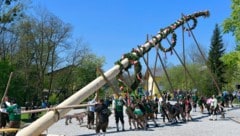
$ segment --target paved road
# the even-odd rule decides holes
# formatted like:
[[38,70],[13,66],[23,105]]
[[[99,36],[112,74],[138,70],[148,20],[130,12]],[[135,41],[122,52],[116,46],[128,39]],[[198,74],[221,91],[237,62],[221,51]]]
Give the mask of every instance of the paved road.
[[[219,115],[217,121],[210,121],[207,113],[201,114],[197,108],[197,112],[191,112],[191,116],[195,119],[186,123],[180,123],[172,125],[163,123],[161,118],[157,119],[157,123],[161,126],[159,127],[153,127],[153,122],[149,122],[150,128],[146,131],[142,130],[130,131],[129,126],[127,121],[127,117],[125,114],[125,127],[126,131],[116,132],[115,122],[113,114],[110,117],[109,127],[107,130],[107,134],[105,135],[114,136],[169,136],[240,136],[240,107],[236,107],[234,108],[226,108],[226,118],[222,119]],[[81,126],[74,118],[71,124],[65,126],[65,120],[60,120],[49,128],[46,132],[49,136],[57,135],[72,136],[88,136],[95,135],[95,131],[92,129],[87,129],[86,126],[86,117],[84,122]],[[72,110],[67,114],[71,114],[80,112],[82,110]]]

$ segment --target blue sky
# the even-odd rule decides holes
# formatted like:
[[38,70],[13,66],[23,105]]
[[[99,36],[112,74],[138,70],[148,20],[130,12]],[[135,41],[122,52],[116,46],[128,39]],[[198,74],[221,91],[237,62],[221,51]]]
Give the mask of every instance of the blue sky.
[[[180,18],[182,13],[185,14],[191,14],[198,11],[210,10],[210,18],[199,18],[197,27],[193,31],[198,41],[204,48],[209,49],[209,47],[214,28],[216,23],[220,25],[222,24],[223,20],[230,16],[231,12],[231,0],[34,0],[34,4],[39,4],[57,16],[66,23],[70,23],[73,27],[73,33],[74,37],[82,37],[89,45],[93,53],[99,56],[104,56],[106,59],[106,63],[103,68],[107,70],[113,66],[116,61],[120,59],[123,54],[130,52],[132,48],[136,48],[139,45],[143,44],[146,40],[146,35],[148,34],[154,36],[160,29],[170,25]],[[228,52],[229,51],[234,49],[234,39],[229,33],[228,35],[223,35],[224,44]],[[181,32],[179,28],[177,32],[178,38],[176,50],[180,55],[182,51]],[[194,43],[191,37],[190,38],[186,32],[185,37],[185,44],[186,48]],[[176,58],[168,52],[167,57],[169,63],[177,64]],[[154,60],[155,57],[151,59]]]

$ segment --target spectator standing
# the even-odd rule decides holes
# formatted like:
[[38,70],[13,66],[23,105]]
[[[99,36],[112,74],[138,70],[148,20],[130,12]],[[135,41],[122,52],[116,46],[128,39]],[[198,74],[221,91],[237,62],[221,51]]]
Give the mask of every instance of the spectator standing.
[[97,95],[97,93],[94,98],[88,102],[88,104],[91,105],[87,107],[87,126],[90,130],[94,124],[95,116],[94,111],[95,113],[95,108],[94,104],[96,103]]
[[100,130],[102,130],[103,134],[103,136],[105,136],[106,130],[108,126],[109,118],[110,114],[111,114],[109,109],[108,108],[104,103],[104,100],[102,99],[100,99],[98,103],[95,106],[95,111],[97,114],[96,128],[96,132],[98,136],[100,136]]
[[44,99],[43,101],[42,99],[41,108],[47,108],[48,106],[47,107],[47,103]]
[[[9,115],[9,127],[12,128],[20,128],[21,118],[21,109],[19,105],[17,104],[15,100],[12,100],[11,105],[6,109]],[[12,133],[9,135],[14,135],[17,133]]]
[[119,131],[119,120],[121,121],[122,127],[122,131],[125,131],[124,126],[124,120],[123,111],[123,107],[125,104],[121,96],[118,97],[120,98],[115,97],[113,104],[113,108],[115,116],[117,131]]
[[212,119],[217,120],[217,109],[218,103],[216,98],[214,94],[212,97],[212,102],[211,100],[210,107],[211,113],[210,120],[214,120]]
[[193,94],[195,95],[192,95],[192,104],[194,111],[195,113],[196,111],[197,106],[198,98],[197,94]]
[[187,96],[187,98],[185,98],[184,105],[185,109],[186,119],[187,121],[192,120],[192,118],[190,114],[190,113],[192,109],[191,101],[190,100],[190,96]]
[[8,106],[9,107],[11,105],[7,96],[3,98],[3,102],[1,106],[0,113],[1,111],[0,115],[1,113],[0,117],[1,121],[0,119],[0,128],[5,127],[6,127],[7,123],[9,123],[9,116],[6,110]]
[[200,107],[200,112],[203,113],[204,109],[204,97],[202,96],[198,101],[199,109]]

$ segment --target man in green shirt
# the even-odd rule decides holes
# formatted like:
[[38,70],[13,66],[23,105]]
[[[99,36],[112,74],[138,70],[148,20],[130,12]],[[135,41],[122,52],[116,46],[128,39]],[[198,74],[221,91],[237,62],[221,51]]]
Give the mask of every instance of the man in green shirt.
[[9,115],[9,127],[12,128],[20,128],[21,114],[21,110],[17,103],[16,104],[15,100],[12,100],[12,102],[10,106],[6,109]]
[[194,112],[196,112],[197,105],[198,99],[198,98],[197,94],[193,94],[192,96],[192,100]]
[[113,108],[115,116],[117,131],[119,131],[119,127],[118,123],[119,125],[119,120],[121,121],[122,125],[122,131],[125,131],[124,126],[124,118],[123,111],[123,107],[125,104],[125,103],[121,96],[118,97],[120,98],[115,98],[113,102]]

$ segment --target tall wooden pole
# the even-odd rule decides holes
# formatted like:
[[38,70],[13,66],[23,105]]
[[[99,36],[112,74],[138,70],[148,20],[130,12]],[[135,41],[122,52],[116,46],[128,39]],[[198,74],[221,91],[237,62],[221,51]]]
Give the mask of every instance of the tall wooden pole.
[[[59,117],[61,118],[63,116],[68,112],[71,110],[69,109],[62,109],[57,112],[52,111],[48,112],[44,115],[35,121],[30,125],[29,126],[24,128],[17,133],[16,136],[39,136],[39,135],[53,124],[58,121]],[[173,24],[165,28],[154,37],[148,42],[144,44],[138,49],[139,53],[144,54],[149,51],[152,47],[152,45],[155,45],[160,41],[165,38],[167,38],[165,36],[169,35],[171,32],[169,28],[173,29],[174,30],[193,18],[196,18],[202,16],[206,17],[210,15],[208,11],[204,11],[202,12],[198,12],[187,16],[178,20]],[[57,107],[79,104],[104,85],[107,81],[101,76],[99,77],[98,77],[83,88],[78,91],[60,104]],[[103,74],[107,77],[110,80],[116,77],[120,72],[120,65],[115,65],[115,66]],[[130,61],[126,58],[121,61],[122,66],[125,68],[128,66],[129,62]],[[132,54],[137,56],[137,54],[133,52]]]
[[9,77],[5,91],[3,96],[1,100],[1,105],[2,105],[5,97],[7,96],[8,90],[11,80],[13,72],[11,72]]
[[163,96],[157,82],[152,72],[151,71],[151,70],[148,64],[147,65],[147,61],[143,55],[143,59],[146,65],[148,71],[150,75],[153,79],[153,81],[155,84],[161,97],[163,98]]

